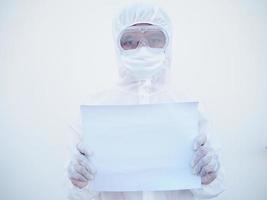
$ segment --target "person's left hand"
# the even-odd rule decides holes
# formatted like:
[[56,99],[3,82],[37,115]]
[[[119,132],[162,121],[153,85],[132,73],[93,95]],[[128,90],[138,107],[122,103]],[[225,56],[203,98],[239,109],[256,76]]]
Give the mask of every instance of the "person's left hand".
[[193,173],[198,175],[201,176],[201,183],[205,185],[206,185],[212,182],[217,177],[217,173],[219,169],[219,165],[218,156],[215,152],[213,148],[211,148],[207,140],[207,136],[204,134],[199,134],[195,139],[193,143],[194,155],[193,159],[191,164],[193,169]]

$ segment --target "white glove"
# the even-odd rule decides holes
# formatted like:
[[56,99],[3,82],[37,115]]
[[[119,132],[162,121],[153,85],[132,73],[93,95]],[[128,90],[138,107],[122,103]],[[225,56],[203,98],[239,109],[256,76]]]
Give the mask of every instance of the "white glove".
[[95,168],[94,167],[90,161],[90,157],[93,155],[91,151],[85,148],[85,146],[81,143],[80,143],[76,145],[77,152],[76,156],[75,154],[71,162],[69,163],[68,170],[69,179],[70,179],[73,185],[81,189],[87,185],[89,181],[93,179],[96,172]]
[[218,156],[214,150],[214,149],[210,147],[209,143],[207,141],[207,136],[204,134],[199,134],[195,139],[193,143],[193,148],[195,153],[191,164],[193,169],[193,173],[198,175],[201,176],[201,183],[205,185],[206,185],[212,182],[217,177],[217,173],[219,169],[219,163]]

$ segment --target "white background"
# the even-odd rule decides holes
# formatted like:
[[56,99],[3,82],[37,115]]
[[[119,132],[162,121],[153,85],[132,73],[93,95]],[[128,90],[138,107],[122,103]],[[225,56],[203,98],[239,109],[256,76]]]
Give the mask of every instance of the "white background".
[[[0,7],[0,200],[33,199],[66,199],[66,182],[65,169],[73,136],[67,124],[77,115],[79,101],[86,95],[108,86],[117,79],[116,58],[112,39],[111,20],[117,8],[126,4],[126,0],[103,1],[75,0],[40,0],[30,1],[0,0]],[[174,30],[172,75],[175,87],[185,89],[192,97],[197,97],[206,102],[206,106],[211,118],[213,133],[221,144],[221,159],[225,174],[227,190],[217,198],[221,200],[236,199],[248,200],[253,199],[262,200],[267,199],[267,124],[267,107],[265,103],[267,99],[267,52],[267,2],[263,0],[225,1],[210,0],[202,1],[176,1],[164,0],[163,6],[172,19]]]

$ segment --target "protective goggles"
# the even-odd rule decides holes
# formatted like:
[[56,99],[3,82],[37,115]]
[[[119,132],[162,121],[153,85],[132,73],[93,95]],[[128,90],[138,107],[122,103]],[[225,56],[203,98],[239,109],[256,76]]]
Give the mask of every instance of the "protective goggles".
[[136,49],[142,46],[147,46],[151,48],[160,48],[165,49],[168,43],[168,35],[165,30],[158,26],[152,25],[140,25],[138,26],[131,26],[127,28],[121,32],[118,38],[118,44],[121,50],[131,50]]

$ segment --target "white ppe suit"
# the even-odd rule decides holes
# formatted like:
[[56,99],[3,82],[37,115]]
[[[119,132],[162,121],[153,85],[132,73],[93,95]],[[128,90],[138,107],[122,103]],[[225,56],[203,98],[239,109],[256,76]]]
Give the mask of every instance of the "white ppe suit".
[[[143,104],[190,101],[195,99],[186,98],[182,93],[175,93],[170,87],[169,80],[169,76],[171,57],[171,25],[168,17],[159,7],[142,4],[136,4],[123,9],[120,13],[114,20],[113,27],[113,33],[119,64],[120,81],[114,88],[89,97],[83,104],[108,105]],[[147,23],[160,26],[161,28],[165,29],[168,34],[169,44],[165,52],[166,59],[164,65],[161,70],[157,73],[150,77],[139,79],[128,69],[120,61],[120,52],[117,46],[118,36],[122,30],[137,23]],[[210,198],[218,195],[225,189],[222,180],[220,170],[217,178],[208,185],[202,185],[202,189],[169,191],[141,192],[94,192],[90,191],[90,183],[84,188],[80,189],[70,184],[70,188],[69,199],[76,200],[88,200],[92,199],[99,200],[188,200],[202,198]],[[207,120],[203,117],[203,113],[200,106],[200,112],[199,131],[203,133],[207,134],[206,125]],[[74,125],[76,130],[79,125]]]

